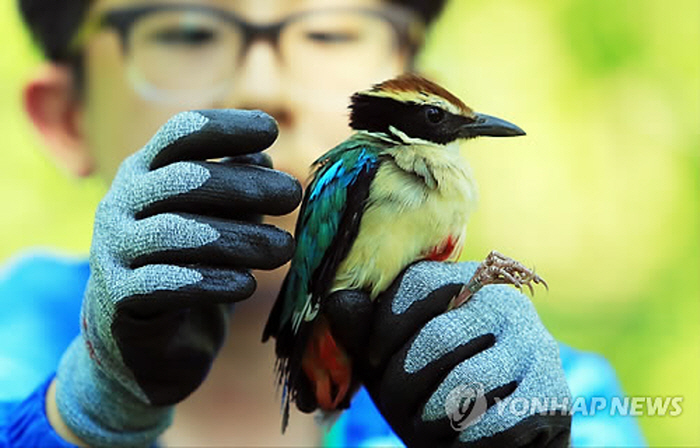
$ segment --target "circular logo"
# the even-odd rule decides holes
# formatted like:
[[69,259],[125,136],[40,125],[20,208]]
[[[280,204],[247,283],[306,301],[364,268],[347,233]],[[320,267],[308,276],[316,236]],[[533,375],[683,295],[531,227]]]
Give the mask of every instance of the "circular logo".
[[481,419],[487,409],[487,403],[483,385],[478,383],[467,385],[461,385],[456,387],[449,393],[445,402],[445,410],[453,429],[457,431],[462,431]]

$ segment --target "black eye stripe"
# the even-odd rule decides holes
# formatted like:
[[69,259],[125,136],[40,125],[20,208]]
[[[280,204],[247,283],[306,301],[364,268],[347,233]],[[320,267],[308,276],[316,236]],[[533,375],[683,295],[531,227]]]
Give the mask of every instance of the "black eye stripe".
[[[469,122],[468,118],[448,112],[434,106],[429,106],[412,102],[403,102],[390,98],[357,94],[352,97],[350,124],[353,129],[389,134],[389,127],[393,126],[410,137],[417,138],[441,144],[445,144],[457,140],[460,127]],[[434,123],[428,120],[427,111],[430,107],[440,110],[443,115],[442,119]]]

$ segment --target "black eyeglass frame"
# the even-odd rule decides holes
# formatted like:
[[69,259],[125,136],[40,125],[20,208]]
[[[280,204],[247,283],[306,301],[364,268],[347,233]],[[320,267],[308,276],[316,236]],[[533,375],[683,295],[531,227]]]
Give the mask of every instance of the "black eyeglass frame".
[[292,14],[277,22],[266,24],[257,24],[249,22],[231,11],[209,6],[190,4],[166,4],[145,5],[136,7],[110,10],[104,12],[93,26],[88,25],[74,40],[74,48],[81,46],[93,29],[112,28],[118,32],[124,53],[129,54],[129,34],[135,23],[144,16],[164,11],[196,11],[214,16],[234,25],[241,30],[243,38],[240,55],[245,55],[252,43],[261,40],[269,43],[278,53],[280,36],[285,27],[289,24],[308,16],[322,12],[345,11],[353,12],[379,18],[389,23],[396,32],[398,48],[406,47],[413,56],[422,45],[425,25],[419,15],[412,10],[394,5],[388,5],[380,9],[360,8],[334,8],[302,11]]

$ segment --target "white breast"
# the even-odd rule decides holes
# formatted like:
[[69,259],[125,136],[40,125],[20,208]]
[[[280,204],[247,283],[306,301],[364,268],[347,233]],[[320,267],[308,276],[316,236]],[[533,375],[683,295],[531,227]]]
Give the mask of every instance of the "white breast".
[[393,152],[393,159],[382,163],[371,186],[367,206],[361,221],[358,235],[348,255],[339,267],[332,290],[349,289],[364,289],[370,292],[372,299],[388,287],[400,272],[411,263],[424,258],[429,251],[439,245],[449,236],[455,238],[460,248],[464,241],[468,218],[476,203],[477,190],[468,167],[455,148],[416,146],[410,146]]

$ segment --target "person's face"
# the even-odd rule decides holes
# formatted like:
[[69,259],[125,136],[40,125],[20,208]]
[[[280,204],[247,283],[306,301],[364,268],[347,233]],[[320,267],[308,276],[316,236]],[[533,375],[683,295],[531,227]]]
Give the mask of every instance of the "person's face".
[[[130,29],[127,48],[123,48],[118,31],[108,27],[92,35],[84,45],[85,77],[83,113],[83,132],[98,175],[110,182],[123,158],[144,145],[160,126],[175,113],[189,109],[224,108],[261,109],[274,117],[280,126],[280,137],[269,151],[276,167],[305,181],[312,161],[349,135],[347,105],[351,94],[372,84],[394,76],[406,69],[409,55],[395,41],[397,37],[389,24],[356,16],[318,15],[299,20],[282,31],[277,49],[266,39],[254,39],[243,55],[239,50],[240,33],[230,32],[230,26],[216,16],[178,11],[172,11],[139,19]],[[387,4],[379,0],[169,0],[168,4],[206,5],[231,12],[248,23],[259,25],[277,23],[301,11],[357,8],[382,9]],[[162,2],[139,0],[96,0],[90,15],[141,5],[154,5]]]

